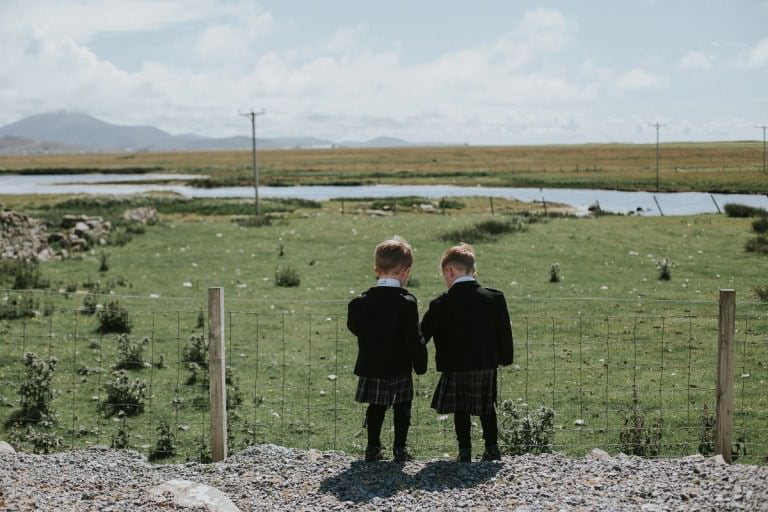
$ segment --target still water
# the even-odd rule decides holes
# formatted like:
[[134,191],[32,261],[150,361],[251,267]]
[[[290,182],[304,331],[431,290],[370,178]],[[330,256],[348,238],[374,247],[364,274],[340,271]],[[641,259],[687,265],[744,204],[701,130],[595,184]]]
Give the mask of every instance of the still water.
[[[506,198],[530,201],[567,204],[583,212],[596,203],[604,210],[619,213],[635,212],[644,215],[684,215],[704,213],[716,213],[728,203],[735,203],[768,209],[768,196],[753,194],[714,194],[695,192],[666,193],[632,192],[592,189],[520,188],[438,185],[366,185],[362,186],[311,186],[259,187],[259,195],[263,198],[298,198],[318,201],[345,198],[413,196],[432,198],[472,196]],[[51,194],[74,193],[101,194],[132,194],[154,191],[174,192],[185,197],[207,198],[226,197],[254,197],[253,187],[199,188],[178,184],[133,184],[124,182],[154,180],[191,180],[200,176],[157,174],[83,174],[79,175],[42,175],[30,176],[12,175],[0,176],[0,194]]]

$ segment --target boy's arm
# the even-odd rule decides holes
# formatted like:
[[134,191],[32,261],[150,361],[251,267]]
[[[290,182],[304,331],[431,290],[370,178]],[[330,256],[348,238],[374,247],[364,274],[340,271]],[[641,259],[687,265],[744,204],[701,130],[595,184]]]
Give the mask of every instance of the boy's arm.
[[414,371],[420,375],[426,373],[428,354],[427,356],[426,342],[423,337],[420,329],[417,303],[415,297],[408,299],[405,310],[405,321],[403,326],[405,330],[404,334],[404,338],[407,344]]
[[496,342],[498,358],[501,365],[510,365],[513,361],[513,339],[510,320],[506,302],[504,295],[499,293],[497,301],[496,328]]
[[423,318],[420,325],[423,338],[425,343],[429,341],[433,337],[434,333],[434,318],[435,314],[431,303]]
[[359,336],[359,331],[358,308],[357,306],[358,299],[354,299],[348,303],[347,326],[348,328],[354,335]]

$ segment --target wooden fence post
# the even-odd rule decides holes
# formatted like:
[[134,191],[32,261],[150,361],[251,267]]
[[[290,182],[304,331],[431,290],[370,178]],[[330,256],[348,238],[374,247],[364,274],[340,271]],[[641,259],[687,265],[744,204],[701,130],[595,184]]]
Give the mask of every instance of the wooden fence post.
[[726,462],[732,463],[731,438],[734,387],[734,349],[736,304],[735,299],[735,289],[721,289],[719,303],[719,325],[718,360],[716,398],[715,453],[721,455]]
[[225,460],[227,456],[227,424],[224,341],[225,337],[224,308],[224,295],[223,288],[215,287],[208,289],[209,335],[209,383],[212,461],[217,462]]

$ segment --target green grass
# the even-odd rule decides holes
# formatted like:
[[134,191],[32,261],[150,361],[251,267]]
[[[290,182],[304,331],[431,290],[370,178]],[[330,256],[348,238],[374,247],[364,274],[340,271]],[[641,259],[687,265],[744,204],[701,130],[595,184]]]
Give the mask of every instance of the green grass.
[[[150,337],[144,356],[151,366],[128,373],[150,385],[146,412],[128,419],[131,447],[148,454],[154,447],[160,420],[168,420],[177,435],[178,459],[195,458],[208,431],[207,390],[200,383],[186,384],[192,374],[181,358],[190,336],[206,332],[197,322],[201,310],[207,313],[207,287],[225,288],[227,361],[243,399],[230,423],[233,450],[255,441],[359,453],[366,442],[360,428],[363,408],[353,402],[355,342],[345,326],[347,301],[373,284],[372,251],[376,243],[397,233],[411,242],[415,248],[414,289],[423,313],[429,300],[443,290],[437,262],[446,245],[439,237],[487,222],[512,220],[511,212],[493,217],[469,207],[443,215],[400,212],[390,217],[372,217],[361,213],[340,215],[336,203],[296,210],[259,227],[242,227],[220,212],[215,215],[164,213],[161,222],[123,246],[100,248],[79,258],[45,263],[41,268],[53,291],[34,293],[41,309],[48,303],[53,314],[0,322],[0,422],[13,412],[24,350],[59,358],[55,379],[58,431],[67,447],[109,443],[120,423],[97,412],[117,357],[117,334],[98,335],[96,316],[78,314],[89,286],[99,282],[101,305],[116,299],[131,312],[132,338]],[[765,283],[765,256],[744,251],[752,219],[705,215],[687,217],[542,218],[519,233],[498,233],[494,241],[476,243],[480,282],[504,291],[508,299],[516,346],[516,364],[501,372],[500,398],[519,399],[532,407],[547,405],[556,410],[555,449],[577,456],[597,446],[615,452],[624,413],[630,410],[634,385],[649,419],[664,417],[664,456],[695,453],[700,415],[705,403],[713,412],[715,396],[718,289],[737,289],[738,307],[736,415],[733,438],[746,432],[749,452],[741,461],[762,462],[768,451],[766,381],[768,377],[767,308],[751,290]],[[452,423],[427,407],[437,378],[433,365],[418,381],[410,443],[418,456],[430,457],[455,452]],[[289,288],[274,286],[277,268],[295,268],[301,285]],[[672,261],[671,281],[659,281],[656,262],[664,256]],[[101,250],[109,253],[109,272],[98,272]],[[551,264],[560,264],[561,282],[549,283]]]

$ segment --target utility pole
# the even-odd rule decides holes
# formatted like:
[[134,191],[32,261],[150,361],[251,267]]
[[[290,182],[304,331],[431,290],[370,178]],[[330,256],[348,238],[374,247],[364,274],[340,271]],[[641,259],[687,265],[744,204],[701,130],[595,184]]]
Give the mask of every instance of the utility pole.
[[665,124],[661,124],[658,122],[650,126],[655,126],[656,130],[656,191],[658,192],[660,189],[660,156],[659,133],[660,127],[667,125]]
[[257,164],[256,143],[256,125],[255,120],[256,116],[265,114],[265,110],[263,109],[258,112],[251,111],[240,115],[249,117],[251,122],[252,132],[252,162],[254,185],[254,193],[256,213],[257,216],[261,215],[261,211],[258,192],[259,182],[259,177]]
[[763,173],[764,173],[768,172],[766,169],[766,130],[768,126],[764,125],[760,126],[757,126],[757,128],[761,128],[763,132],[763,152],[762,169]]

